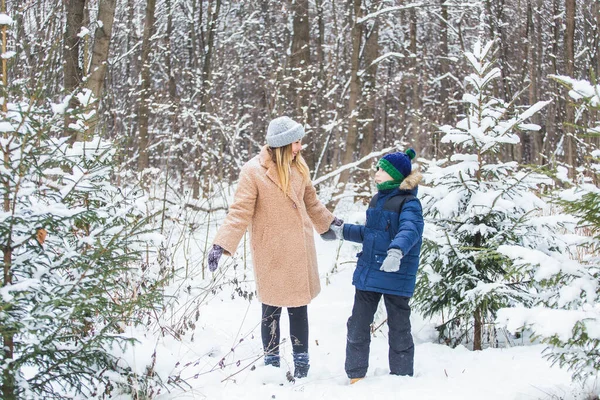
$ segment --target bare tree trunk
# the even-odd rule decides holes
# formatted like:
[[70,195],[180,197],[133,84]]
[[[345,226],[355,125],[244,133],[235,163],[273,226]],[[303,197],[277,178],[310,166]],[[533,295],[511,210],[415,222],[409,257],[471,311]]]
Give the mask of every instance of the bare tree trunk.
[[[600,1],[595,1],[592,7],[593,13],[596,17],[594,45],[595,49],[595,65],[591,65],[595,72],[596,84],[598,84],[600,76]],[[594,144],[596,148],[600,146],[600,137],[590,138]],[[594,112],[593,116],[597,122],[600,115],[600,110],[596,109]]]
[[595,1],[593,6],[594,14],[596,17],[596,41],[595,39],[596,47],[596,56],[595,75],[597,80],[600,76],[600,1]]
[[318,68],[316,72],[316,82],[319,82],[318,88],[312,95],[312,102],[309,98],[309,109],[310,123],[314,128],[312,132],[312,149],[309,153],[307,162],[310,168],[313,172],[313,176],[318,176],[319,170],[323,169],[324,164],[321,156],[325,156],[325,160],[331,144],[331,133],[327,134],[318,128],[323,125],[324,116],[330,108],[330,101],[324,95],[330,86],[330,81],[325,71],[325,30],[323,0],[315,0],[317,31],[316,50],[317,58],[316,65],[313,71]]
[[[9,331],[5,331],[2,336],[2,364],[7,367],[2,370],[2,384],[0,391],[3,399],[10,400],[16,400],[16,381],[15,377],[16,371],[14,364],[12,364],[14,352],[14,334]],[[11,233],[9,232],[7,240],[2,246],[3,260],[3,273],[2,288],[12,284],[12,242]],[[8,93],[8,76],[7,59],[2,58],[2,78],[3,96],[2,109],[3,113],[7,113]],[[9,179],[4,179],[5,191],[3,202],[3,211],[8,214],[10,211],[10,195],[11,191]],[[2,47],[2,54],[7,53],[7,25],[1,25]],[[10,168],[10,163],[8,151],[4,151],[4,166],[8,171]],[[0,0],[0,10],[3,14],[7,14],[6,0]]]
[[[97,100],[94,106],[97,111],[101,100],[109,55],[109,50],[116,7],[116,0],[99,0],[98,11],[98,20],[102,22],[96,29],[95,33],[90,66],[90,74],[87,80],[87,86],[92,92],[94,96]],[[88,136],[93,135],[98,119],[97,115],[95,115],[88,128]],[[78,136],[77,140],[84,140]]]
[[[14,350],[14,335],[9,332],[5,332],[2,337],[3,353],[2,365],[7,365],[9,366],[2,371],[2,384],[0,392],[2,394],[2,398],[8,400],[17,400],[16,393],[15,367],[12,363]],[[6,243],[3,245],[3,278],[2,287],[12,284],[12,275],[11,271],[12,259],[12,245],[10,235]],[[10,208],[8,195],[8,191],[5,195],[4,204],[4,212],[10,212]],[[7,161],[5,156],[5,166]]]
[[474,331],[473,350],[482,350],[482,336],[483,326],[481,314],[479,307],[474,311]]
[[[534,104],[536,98],[537,62],[535,58],[535,40],[533,20],[533,11],[532,0],[527,0],[527,11],[526,15],[524,40],[526,61],[528,69],[530,83],[529,84],[529,104]],[[521,158],[522,162],[526,164],[530,164],[537,161],[535,154],[534,143],[534,138],[532,138],[532,133],[528,131],[524,131],[520,133],[521,147],[522,145]]]
[[[358,74],[359,69],[362,29],[358,21],[362,15],[361,6],[361,0],[351,0],[348,5],[352,5],[353,11],[351,34],[352,47],[350,77],[350,87],[348,111],[349,115],[349,122],[348,131],[345,142],[345,149],[342,158],[342,166],[353,162],[358,140],[358,126],[357,122],[358,112],[358,100],[361,95],[361,87]],[[350,170],[346,170],[341,173],[339,178],[338,193],[343,193],[350,176]]]
[[421,123],[420,119],[421,101],[419,88],[420,84],[418,63],[417,56],[417,16],[415,8],[411,8],[409,12],[410,23],[409,24],[409,31],[411,60],[410,63],[412,82],[411,81],[412,91],[411,95],[412,99],[412,108],[411,112],[412,116],[411,121],[412,128],[411,130],[414,138],[412,146],[415,147],[418,154],[424,147],[423,139],[421,136]]
[[150,79],[150,61],[151,45],[150,40],[154,31],[155,13],[155,4],[156,0],[147,0],[141,52],[141,80],[138,109],[138,170],[141,171],[149,167],[149,155],[148,151],[149,139],[149,115]]
[[[558,137],[558,133],[564,131],[558,127],[558,121],[560,121],[560,111],[564,102],[561,95],[561,89],[558,84],[551,79],[549,83],[550,88],[550,92],[555,100],[549,106],[545,127],[546,133],[543,144],[543,160],[542,164],[555,163],[554,152]],[[560,11],[560,0],[553,0],[551,14],[554,21],[552,25],[552,54],[559,54],[559,41],[561,33],[561,29],[562,23],[559,17]],[[550,62],[550,69],[552,74],[556,75],[560,72],[558,70],[557,57],[551,57]]]
[[[8,110],[8,98],[9,94],[7,90],[8,86],[8,59],[2,57],[1,60],[2,72],[2,96],[3,100],[1,105],[3,113],[6,113]],[[8,26],[4,24],[0,29],[1,33],[2,47],[2,53],[4,54],[7,52]],[[6,0],[0,0],[0,12],[5,13],[7,12],[6,4]]]
[[[473,339],[473,350],[482,350],[482,305],[480,304],[476,306],[473,315],[474,322]],[[484,246],[483,239],[481,233],[476,233],[474,237],[473,244],[474,248],[481,248]],[[479,272],[482,268],[479,261],[475,261],[475,270]],[[480,169],[478,170],[477,177],[477,181],[481,181]],[[478,155],[481,161],[481,154]]]
[[[134,9],[135,5],[135,0],[127,0],[127,14],[126,27],[131,34],[127,35],[125,52],[129,54],[137,44],[139,42],[139,38],[135,34],[136,30],[135,27],[136,25]],[[133,158],[136,139],[135,135],[137,131],[137,121],[133,120],[127,128],[126,126],[125,138],[123,146],[124,148],[122,156],[124,160],[129,160]],[[127,63],[125,69],[125,73],[127,77],[133,76],[135,69],[135,63]],[[131,98],[128,102],[129,106],[133,108],[135,100]]]
[[292,7],[293,15],[293,32],[290,63],[292,71],[292,75],[299,78],[293,80],[294,84],[292,86],[293,90],[291,95],[296,97],[295,99],[296,109],[303,115],[303,109],[308,103],[308,99],[303,95],[304,89],[304,85],[309,77],[310,59],[310,31],[308,10],[309,4],[308,0],[294,0]]
[[65,90],[69,92],[78,87],[82,80],[82,71],[79,65],[80,49],[81,38],[77,35],[81,32],[84,16],[85,0],[64,0],[66,9],[66,28],[64,40],[65,44],[63,52],[64,70],[64,84]]
[[323,0],[315,0],[317,16],[318,37],[317,44],[317,56],[319,68],[319,80],[323,82],[325,74],[324,72],[325,60],[325,53],[324,49],[325,41],[325,29],[323,4]]
[[[575,79],[575,26],[576,0],[565,0],[566,14],[565,49],[565,57],[566,75]],[[574,109],[572,105],[567,104],[566,112],[565,143],[566,162],[569,167],[570,176],[574,178],[576,165],[576,145],[574,137],[575,131],[573,126],[574,120]],[[565,88],[565,99],[568,95]]]
[[[535,60],[535,101],[537,102],[540,97],[541,89],[544,85],[542,80],[540,84],[540,75],[543,75],[543,70],[540,61],[542,58],[542,50],[545,45],[543,42],[543,29],[542,16],[543,0],[537,0],[535,17],[534,21],[535,31],[535,36],[532,40],[536,43],[533,57]],[[545,127],[545,123],[541,122],[546,120],[548,110],[545,110],[545,116],[534,115],[534,122],[538,123],[542,129],[534,134],[534,142],[535,160],[538,165],[543,165],[543,161],[544,141],[547,134]]]
[[[373,23],[368,31],[364,48],[365,66],[363,73],[362,86],[361,90],[363,94],[362,107],[359,108],[359,118],[360,122],[359,131],[362,138],[359,153],[359,158],[368,155],[374,150],[375,136],[375,126],[377,74],[378,65],[375,62],[379,56],[379,19],[374,19]],[[369,170],[359,170],[356,175],[364,192],[370,192],[371,177]],[[374,11],[378,9],[379,5],[379,0],[374,0],[371,4],[371,10]],[[369,199],[364,196],[364,200]]]
[[[83,58],[82,67],[82,76],[87,77],[89,73],[90,57],[90,35],[88,34],[83,36],[81,44],[83,48],[82,53],[82,60]],[[82,24],[83,27],[86,27],[90,25],[90,15],[89,2],[86,1],[84,12],[84,16]]]
[[[64,39],[63,58],[64,88],[67,93],[74,91],[79,86],[82,81],[82,70],[79,65],[80,49],[81,38],[78,36],[83,25],[85,5],[85,0],[63,0],[66,8],[66,27]],[[70,137],[71,142],[75,142],[77,133],[69,128],[72,121],[70,113],[66,111],[65,116],[65,128],[64,135]],[[74,95],[69,102],[69,108],[74,109],[79,106],[77,99]]]
[[214,41],[217,27],[217,23],[220,11],[221,0],[216,0],[215,7],[208,23],[208,36],[206,46],[207,50],[205,55],[202,72],[202,88],[200,106],[200,110],[203,114],[205,111],[206,113],[212,76],[212,65],[214,49]]
[[[340,161],[341,162],[343,151],[340,129],[335,129],[335,134],[332,158],[333,162],[336,167]],[[344,61],[343,54],[344,52],[342,48],[347,47],[342,45],[341,40],[336,41],[336,42],[332,76],[339,70],[339,65]],[[336,17],[336,4],[335,0],[331,0],[331,12],[334,17],[333,20],[333,33],[336,37],[340,37],[340,27],[341,23],[338,23],[338,18]],[[341,115],[342,111],[342,101],[340,101],[335,104],[337,112]],[[332,77],[332,85],[335,85],[339,81],[339,77]],[[347,15],[352,13],[348,10]]]
[[[440,80],[440,89],[439,94],[440,104],[439,108],[440,112],[439,121],[438,121],[441,125],[448,124],[450,121],[448,98],[448,83],[449,63],[448,58],[449,54],[448,35],[448,8],[446,4],[446,0],[439,0],[440,2],[441,13],[440,32],[440,51],[441,55],[440,60],[440,74],[442,77]],[[438,159],[440,156],[440,134],[436,129],[432,134],[433,155],[434,159]]]
[[173,133],[178,133],[179,127],[177,113],[179,106],[177,96],[177,87],[175,78],[172,67],[173,63],[172,45],[173,35],[172,0],[166,0],[167,10],[167,19],[166,46],[167,50],[166,59],[166,67],[168,78],[168,89],[170,105],[171,117]]
[[[309,8],[309,0],[294,0],[292,4],[293,22],[292,24],[293,28],[290,63],[291,82],[288,101],[294,104],[297,115],[301,117],[301,122],[312,126],[312,116],[310,110],[310,92],[309,87],[311,76],[310,41]],[[313,169],[316,163],[317,149],[315,140],[311,140],[312,148],[307,153],[305,157],[310,169]]]
[[[221,0],[216,0],[213,11],[209,16],[207,31],[206,51],[202,71],[202,86],[200,101],[201,124],[200,129],[203,137],[205,137],[207,128],[206,118],[205,114],[207,111],[208,102],[212,76],[212,60],[214,49],[214,42],[220,10]],[[199,198],[200,192],[199,177],[196,175],[207,170],[208,167],[202,165],[202,158],[200,153],[198,157],[199,166],[196,170],[196,174],[194,179],[198,184],[193,184],[193,198]],[[205,180],[204,184],[205,190],[210,183],[210,178]],[[207,143],[211,143],[211,138],[207,138]],[[208,174],[205,173],[204,176],[208,178]]]
[[98,20],[103,22],[96,29],[94,39],[90,69],[90,74],[87,85],[96,98],[100,99],[102,95],[104,80],[106,74],[110,43],[116,7],[116,0],[99,0],[98,11]]

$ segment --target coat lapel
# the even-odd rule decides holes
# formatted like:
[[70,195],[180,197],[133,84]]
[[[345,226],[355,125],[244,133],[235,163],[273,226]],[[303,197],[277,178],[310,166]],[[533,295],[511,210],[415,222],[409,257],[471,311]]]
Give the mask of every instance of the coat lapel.
[[[283,190],[279,181],[279,177],[277,171],[276,164],[274,163],[268,150],[268,146],[263,146],[260,153],[259,157],[260,163],[266,170],[266,176],[276,184],[279,189],[283,192]],[[298,196],[296,190],[298,185],[297,181],[297,177],[298,173],[292,173],[290,177],[290,185],[291,189],[289,195],[292,201],[297,205],[299,204],[298,200]]]

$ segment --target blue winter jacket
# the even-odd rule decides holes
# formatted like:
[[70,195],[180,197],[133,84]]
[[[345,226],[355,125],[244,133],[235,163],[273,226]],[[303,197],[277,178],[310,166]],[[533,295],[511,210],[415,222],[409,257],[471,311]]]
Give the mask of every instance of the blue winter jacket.
[[[417,185],[406,188],[405,181],[401,188],[387,191],[380,191],[375,206],[367,209],[366,225],[344,224],[343,235],[345,240],[362,243],[363,247],[358,256],[357,266],[353,276],[353,285],[360,290],[409,297],[413,296],[416,280],[424,225],[421,204],[417,197]],[[387,254],[387,250],[392,248],[400,249],[403,254],[400,264],[400,269],[396,272],[387,272],[379,270]],[[401,211],[384,209],[385,204],[390,198],[399,195],[411,195],[405,201]]]

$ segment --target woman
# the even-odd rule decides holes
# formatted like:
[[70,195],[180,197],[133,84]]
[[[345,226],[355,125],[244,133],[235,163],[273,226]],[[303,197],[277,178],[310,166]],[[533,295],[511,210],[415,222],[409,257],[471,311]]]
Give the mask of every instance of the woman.
[[309,368],[307,304],[319,294],[320,288],[313,228],[319,233],[327,232],[332,224],[341,225],[342,221],[334,217],[319,201],[309,176],[309,169],[301,154],[301,140],[305,134],[302,125],[285,116],[270,121],[266,137],[267,145],[262,148],[260,153],[242,167],[235,197],[224,222],[218,231],[208,258],[210,271],[215,271],[222,254],[230,255],[234,253],[247,228],[250,232],[250,238],[258,298],[262,304],[262,318],[261,329],[266,365],[280,366],[279,347],[280,332],[279,323],[282,307],[286,307],[288,311],[295,369],[294,376],[298,378],[306,377]]

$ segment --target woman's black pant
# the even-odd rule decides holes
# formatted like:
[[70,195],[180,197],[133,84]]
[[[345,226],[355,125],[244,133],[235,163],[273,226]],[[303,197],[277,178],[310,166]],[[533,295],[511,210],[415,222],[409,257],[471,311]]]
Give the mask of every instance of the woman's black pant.
[[413,376],[414,350],[414,345],[411,332],[410,317],[411,311],[408,297],[399,296],[367,291],[363,291],[356,289],[352,314],[347,323],[347,340],[345,369],[349,378],[361,378],[366,375],[369,363],[369,354],[371,338],[371,325],[380,300],[383,295],[388,318],[389,334],[389,360],[390,374]]
[[[272,355],[279,354],[280,330],[280,320],[282,309],[283,308],[262,304],[262,315],[261,332],[264,350],[266,355]],[[290,335],[294,354],[304,353],[308,353],[308,328],[307,305],[299,307],[287,307],[290,325]]]

